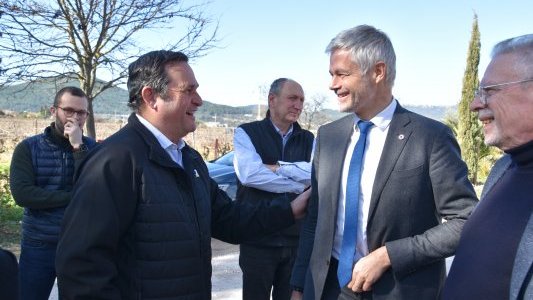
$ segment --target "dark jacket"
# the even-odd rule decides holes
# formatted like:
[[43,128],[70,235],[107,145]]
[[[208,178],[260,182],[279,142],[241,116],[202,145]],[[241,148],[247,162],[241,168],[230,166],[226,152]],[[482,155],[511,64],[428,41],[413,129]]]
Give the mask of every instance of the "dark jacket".
[[9,251],[0,248],[0,292],[2,296],[2,299],[9,300],[15,300],[19,299],[18,294],[19,294],[18,285],[18,264],[17,259],[14,254]]
[[[25,208],[22,223],[22,231],[23,239],[29,238],[51,243],[57,242],[64,211],[71,198],[71,192],[73,184],[73,176],[76,165],[80,163],[87,154],[86,150],[73,153],[73,149],[68,140],[57,132],[53,123],[41,134],[30,137],[18,144],[14,151],[10,169],[10,181],[11,191],[17,204]],[[95,146],[94,140],[84,136],[82,139],[84,144],[90,149]]]
[[[314,137],[312,133],[301,128],[297,122],[293,124],[293,130],[284,148],[282,138],[275,128],[270,119],[266,118],[262,120],[244,124],[240,126],[250,138],[258,155],[260,156],[264,164],[274,165],[279,161],[291,162],[304,161],[310,162],[311,157]],[[255,245],[276,247],[283,246],[292,246],[296,247],[298,245],[299,223],[283,230],[270,235],[252,240],[245,243]],[[266,191],[251,187],[244,186],[238,181],[237,201],[245,201],[254,205],[259,202],[263,202],[267,203],[283,194],[286,198],[288,202],[296,198],[297,194],[291,193],[280,194]]]
[[184,169],[178,166],[163,149],[150,131],[139,122],[136,116],[132,114],[127,125],[108,139],[90,155],[82,166],[74,191],[73,200],[66,212],[57,253],[56,264],[60,297],[69,299],[211,299],[211,237],[234,243],[270,229],[275,230],[288,226],[294,222],[290,205],[283,201],[274,201],[268,208],[264,206],[255,208],[233,202],[209,176],[207,168],[198,152],[187,146],[182,149]]
[[[509,299],[513,300],[528,299],[533,299],[533,281],[532,277],[533,267],[533,217],[530,215],[528,222],[522,234],[514,260],[510,285]],[[491,170],[483,187],[480,199],[482,202],[487,195],[509,169],[513,167],[511,156],[507,154],[505,154],[495,163]]]

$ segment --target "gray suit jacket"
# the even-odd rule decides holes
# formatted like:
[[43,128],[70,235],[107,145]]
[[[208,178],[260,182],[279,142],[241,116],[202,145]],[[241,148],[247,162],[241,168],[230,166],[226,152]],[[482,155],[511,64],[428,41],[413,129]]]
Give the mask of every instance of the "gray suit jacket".
[[[391,122],[373,186],[367,228],[368,247],[371,252],[381,246],[386,245],[392,266],[374,285],[372,290],[374,299],[436,299],[444,282],[445,272],[444,258],[453,254],[458,243],[462,227],[477,200],[474,190],[467,177],[467,167],[461,159],[458,145],[450,129],[443,124],[406,110],[398,105]],[[316,142],[312,176],[312,193],[307,215],[301,232],[299,251],[290,283],[295,286],[304,286],[304,299],[321,299],[332,251],[343,161],[353,131],[354,116],[350,115],[319,128]]]
[[[514,263],[511,281],[510,294],[510,300],[527,299],[533,299],[533,283],[532,279],[533,253],[533,218],[530,216],[518,248]],[[481,195],[481,199],[485,198],[492,188],[504,174],[511,164],[510,156],[505,155],[495,163],[486,181]]]

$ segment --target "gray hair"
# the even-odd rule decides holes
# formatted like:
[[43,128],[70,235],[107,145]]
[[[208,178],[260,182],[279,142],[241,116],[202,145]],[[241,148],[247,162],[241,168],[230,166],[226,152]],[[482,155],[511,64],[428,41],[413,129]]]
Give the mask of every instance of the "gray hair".
[[279,96],[283,87],[284,84],[289,81],[293,81],[291,79],[285,78],[279,78],[275,80],[271,84],[268,95],[275,94],[273,95]]
[[[275,80],[274,80],[271,85],[269,90],[267,98],[271,97],[269,96],[272,95],[279,96],[283,87],[285,83],[291,81],[295,81],[288,78],[279,78]],[[270,108],[268,108],[266,114],[266,118],[270,118]]]
[[350,51],[354,63],[358,65],[361,70],[362,75],[366,75],[376,63],[381,61],[385,63],[387,68],[386,77],[387,84],[391,87],[393,86],[396,74],[396,58],[394,49],[390,40],[385,33],[369,25],[361,25],[356,27],[342,31],[335,37],[331,40],[326,49],[326,53],[330,54],[335,51],[340,49]]
[[521,53],[515,66],[521,69],[527,77],[526,79],[533,79],[533,33],[507,39],[496,44],[493,49],[491,54],[491,58],[494,58],[500,55],[505,54],[517,52]]

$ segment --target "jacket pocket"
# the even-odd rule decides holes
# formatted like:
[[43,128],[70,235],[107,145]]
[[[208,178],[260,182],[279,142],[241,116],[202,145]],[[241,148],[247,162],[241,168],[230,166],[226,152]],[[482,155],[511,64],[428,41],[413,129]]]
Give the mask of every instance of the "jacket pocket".
[[392,175],[396,177],[405,178],[416,176],[422,173],[424,169],[424,165],[421,165],[414,168],[412,168],[401,170],[393,170],[393,171]]

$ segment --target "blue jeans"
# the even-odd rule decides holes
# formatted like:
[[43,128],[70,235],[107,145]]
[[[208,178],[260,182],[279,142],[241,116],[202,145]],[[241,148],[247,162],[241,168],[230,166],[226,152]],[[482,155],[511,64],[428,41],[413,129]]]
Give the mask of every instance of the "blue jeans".
[[50,294],[56,277],[55,264],[55,256],[57,244],[53,243],[47,243],[39,240],[23,237],[21,244],[21,253],[19,263],[19,288],[21,300],[48,300]]

